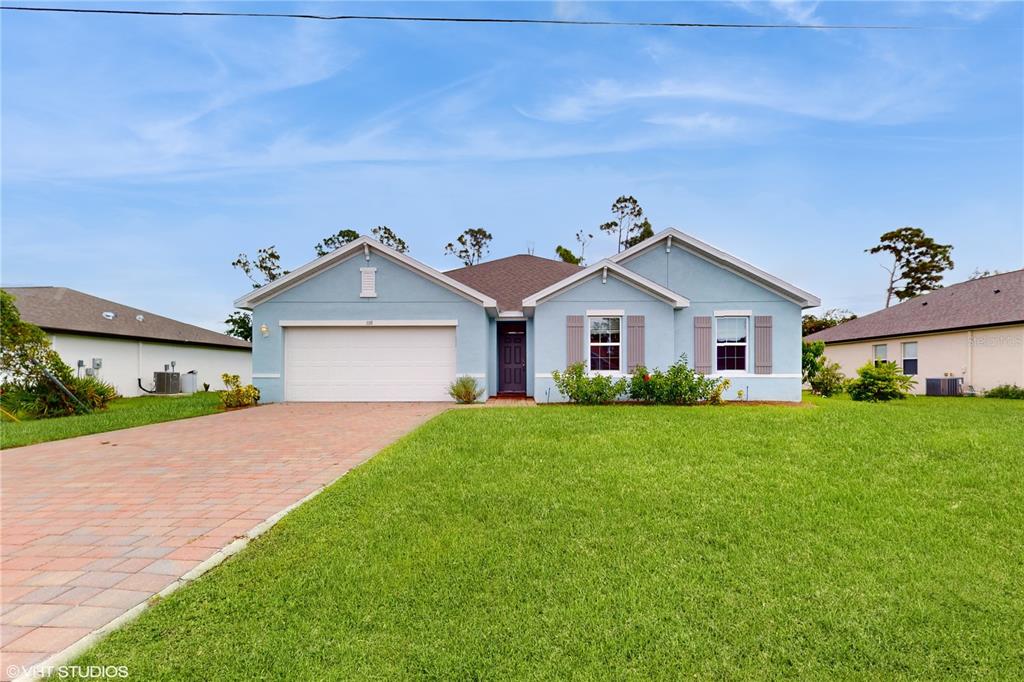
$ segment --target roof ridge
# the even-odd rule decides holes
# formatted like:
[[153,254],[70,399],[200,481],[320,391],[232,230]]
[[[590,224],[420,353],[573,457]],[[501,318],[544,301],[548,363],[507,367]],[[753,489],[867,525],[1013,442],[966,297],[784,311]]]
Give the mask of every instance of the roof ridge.
[[551,258],[528,253],[522,253],[518,254],[513,254],[480,262],[470,265],[466,265],[443,272],[451,272],[488,265],[516,258],[526,257],[533,258],[553,263],[574,267],[582,267],[577,264],[568,263],[559,259]]
[[865,314],[836,326],[818,331],[805,337],[810,340],[823,340],[828,344],[900,336],[1020,323],[1024,321],[1024,268],[1009,272],[957,282],[925,292],[914,297]]

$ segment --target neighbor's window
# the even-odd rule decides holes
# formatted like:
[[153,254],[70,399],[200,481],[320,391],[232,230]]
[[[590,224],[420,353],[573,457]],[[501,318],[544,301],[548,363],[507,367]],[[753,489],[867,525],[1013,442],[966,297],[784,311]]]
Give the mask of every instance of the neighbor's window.
[[887,344],[873,345],[873,354],[874,364],[877,366],[887,361]]
[[748,318],[744,317],[717,317],[716,366],[718,371],[746,371]]
[[902,345],[902,353],[903,373],[907,375],[917,375],[918,371],[918,355],[917,342],[904,342]]
[[590,371],[620,371],[621,338],[620,329],[621,319],[617,317],[590,317],[589,322],[590,343],[589,343]]

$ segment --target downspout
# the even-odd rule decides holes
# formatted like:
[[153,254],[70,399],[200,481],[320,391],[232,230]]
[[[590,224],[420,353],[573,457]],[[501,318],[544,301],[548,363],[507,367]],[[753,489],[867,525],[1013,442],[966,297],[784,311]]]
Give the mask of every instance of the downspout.
[[973,389],[973,330],[968,330],[967,335],[967,362],[966,381],[967,385]]

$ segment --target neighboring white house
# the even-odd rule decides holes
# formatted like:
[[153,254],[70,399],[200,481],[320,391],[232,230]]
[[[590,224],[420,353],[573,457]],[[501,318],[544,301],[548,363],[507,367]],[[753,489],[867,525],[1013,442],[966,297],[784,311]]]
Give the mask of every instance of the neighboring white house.
[[154,372],[162,371],[174,362],[174,370],[183,374],[195,370],[199,391],[205,381],[214,390],[224,389],[221,373],[238,374],[245,385],[251,381],[251,345],[246,341],[62,287],[4,287],[5,291],[13,295],[22,319],[40,327],[48,334],[58,355],[79,375],[92,374],[114,386],[122,396],[136,396],[146,394],[139,386],[154,390]]

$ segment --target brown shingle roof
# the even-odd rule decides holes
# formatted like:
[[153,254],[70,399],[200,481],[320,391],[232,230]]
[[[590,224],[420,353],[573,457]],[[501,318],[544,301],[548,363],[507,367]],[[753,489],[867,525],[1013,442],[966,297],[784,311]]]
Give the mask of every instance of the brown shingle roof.
[[580,267],[564,262],[525,254],[521,254],[448,271],[445,274],[460,282],[496,299],[500,311],[521,311],[523,299],[577,272]]
[[1024,322],[1024,269],[972,280],[939,289],[891,307],[809,335],[806,340],[819,340],[831,343],[911,334],[952,330]]
[[[6,287],[3,289],[13,295],[22,319],[49,331],[60,331],[116,337],[124,337],[169,342],[249,349],[251,344],[243,340],[116,303],[64,287]],[[114,313],[113,319],[107,319],[103,313]]]

